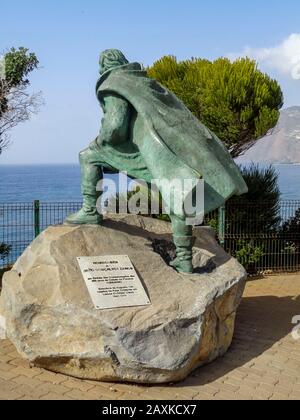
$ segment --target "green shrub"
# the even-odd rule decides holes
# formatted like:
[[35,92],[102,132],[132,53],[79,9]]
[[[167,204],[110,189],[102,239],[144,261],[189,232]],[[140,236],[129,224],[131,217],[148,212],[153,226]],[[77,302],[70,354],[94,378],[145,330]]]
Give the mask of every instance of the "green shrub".
[[256,264],[260,261],[264,254],[264,250],[262,246],[255,245],[253,241],[248,242],[244,240],[239,240],[237,243],[237,249],[234,255],[240,263],[244,266],[246,270],[250,273],[255,271]]
[[2,243],[0,245],[0,260],[2,260],[2,261],[6,259],[9,255],[11,251],[12,246]]

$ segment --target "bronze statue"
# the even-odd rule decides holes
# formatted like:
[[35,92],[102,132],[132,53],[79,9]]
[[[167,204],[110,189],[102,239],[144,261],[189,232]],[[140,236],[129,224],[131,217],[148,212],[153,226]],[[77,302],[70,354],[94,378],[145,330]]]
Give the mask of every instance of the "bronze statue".
[[[82,192],[84,200],[83,208],[77,213],[68,217],[66,222],[70,224],[101,224],[103,219],[97,211],[96,204],[99,197],[96,187],[103,174],[103,170],[114,172],[126,171],[130,177],[144,180],[150,184],[153,179],[191,179],[197,181],[203,178],[205,185],[205,197],[204,208],[207,213],[222,206],[232,195],[240,195],[247,192],[247,187],[238,169],[229,153],[217,136],[202,124],[198,120],[177,97],[156,81],[148,77],[146,72],[139,63],[129,63],[121,51],[115,50],[107,50],[100,55],[100,78],[97,83],[96,92],[104,114],[100,134],[88,148],[80,153],[80,161],[82,172]],[[183,202],[192,191],[184,191],[174,197],[174,201],[182,203],[182,212],[176,212],[171,208],[171,218],[175,243],[178,257],[170,264],[180,272],[189,273],[193,272],[192,259],[193,235],[191,226],[186,223],[186,218],[192,216],[185,213]]]

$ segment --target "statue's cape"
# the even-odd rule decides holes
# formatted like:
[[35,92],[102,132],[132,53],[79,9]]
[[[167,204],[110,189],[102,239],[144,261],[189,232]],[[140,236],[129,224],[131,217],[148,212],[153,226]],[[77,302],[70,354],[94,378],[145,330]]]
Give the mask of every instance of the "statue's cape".
[[118,95],[124,98],[133,106],[137,114],[133,126],[131,139],[138,147],[154,179],[196,179],[203,178],[205,182],[205,209],[206,213],[220,207],[233,195],[240,195],[248,191],[246,184],[238,168],[229,153],[220,140],[195,117],[179,99],[155,80],[149,78],[138,63],[131,63],[107,72],[99,79],[96,89],[98,99],[101,103],[103,96],[111,94]]

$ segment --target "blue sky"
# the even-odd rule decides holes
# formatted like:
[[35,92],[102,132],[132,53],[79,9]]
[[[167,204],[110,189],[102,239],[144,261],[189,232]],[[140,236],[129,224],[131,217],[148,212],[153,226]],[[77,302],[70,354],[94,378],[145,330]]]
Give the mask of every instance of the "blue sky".
[[13,145],[0,156],[0,163],[77,163],[78,152],[87,146],[96,137],[100,127],[101,113],[93,90],[98,76],[98,58],[100,51],[109,48],[118,48],[124,51],[130,60],[142,62],[147,65],[164,55],[172,54],[183,60],[192,56],[214,59],[220,56],[238,56],[247,54],[256,58],[262,69],[278,79],[283,87],[286,101],[285,106],[300,105],[300,2],[296,0],[252,0],[248,2],[233,0],[183,0],[154,0],[150,1],[138,0],[60,0],[28,1],[15,0],[11,2],[1,0],[0,52],[12,46],[26,46],[38,55],[41,68],[31,76],[33,91],[42,91],[46,103],[39,114],[30,121],[15,128],[12,132]]

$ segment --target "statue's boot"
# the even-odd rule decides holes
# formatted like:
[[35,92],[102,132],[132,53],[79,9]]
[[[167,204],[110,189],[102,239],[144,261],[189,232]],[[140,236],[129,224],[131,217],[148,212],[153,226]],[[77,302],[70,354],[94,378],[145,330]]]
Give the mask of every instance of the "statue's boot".
[[84,204],[82,209],[76,213],[71,215],[66,218],[65,223],[72,225],[101,225],[103,221],[103,216],[98,213],[96,205],[97,201],[97,197],[91,196],[84,196]]
[[192,264],[193,256],[193,250],[192,252],[194,241],[194,236],[174,236],[174,242],[176,247],[177,255],[176,259],[169,264],[179,272],[188,274],[193,273],[193,262]]

